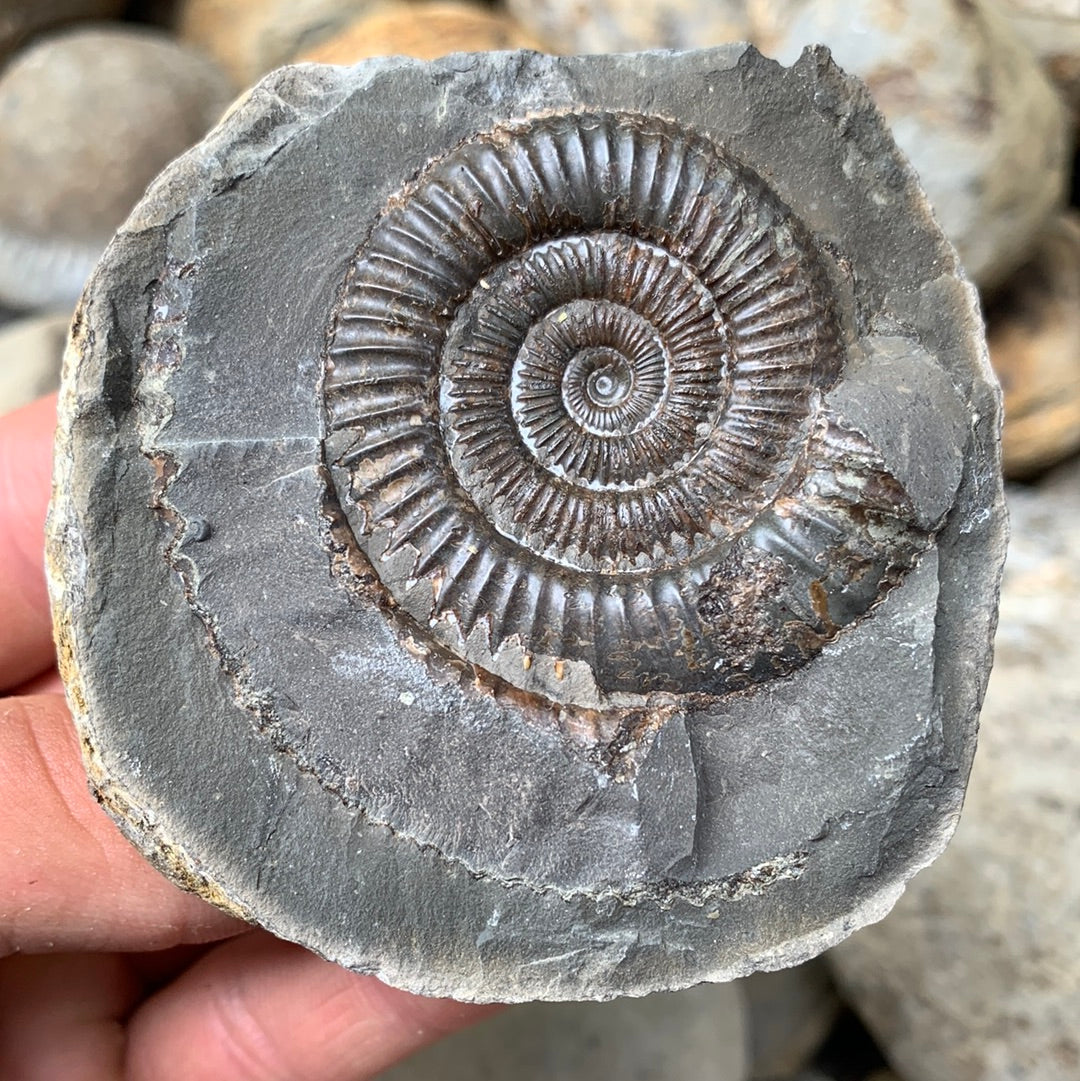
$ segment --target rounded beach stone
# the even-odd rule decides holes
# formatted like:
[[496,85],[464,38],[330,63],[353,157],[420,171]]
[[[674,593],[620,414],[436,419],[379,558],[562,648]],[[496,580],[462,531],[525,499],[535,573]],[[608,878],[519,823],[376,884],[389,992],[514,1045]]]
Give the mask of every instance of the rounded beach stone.
[[507,7],[520,23],[542,38],[550,50],[565,53],[619,52],[650,48],[686,49],[750,39],[751,23],[746,0],[655,0],[651,3],[642,3],[638,0],[594,0],[588,6],[575,0],[507,0]]
[[404,55],[424,59],[434,59],[455,52],[501,50],[523,48],[542,48],[541,43],[504,12],[475,4],[438,2],[426,3],[399,2],[382,6],[351,24],[333,37],[300,54],[296,60],[336,64],[349,64],[377,56]]
[[996,297],[987,314],[991,361],[1004,389],[1005,419],[1003,434],[1003,459],[1006,475],[1022,479],[1043,471],[1080,449],[1080,212],[1072,211],[1059,217],[1045,235],[1032,261],[1016,275],[1015,280]]
[[840,1003],[825,961],[819,958],[798,966],[781,971],[756,973],[738,982],[745,1003],[751,1050],[749,1081],[789,1081],[806,1067],[827,1038],[840,1012]]
[[162,167],[203,135],[218,118],[230,95],[224,76],[210,60],[150,29],[98,27],[67,30],[25,48],[0,73],[0,300],[17,307],[69,309],[74,305],[84,282],[112,234]]
[[1080,6],[1073,0],[1047,1],[1006,0],[1006,13],[1015,33],[1029,46],[1041,63],[1045,72],[1071,107],[1074,130],[1080,129]]
[[1004,529],[997,453],[998,393],[989,370],[975,295],[863,88],[814,50],[786,70],[744,46],[697,53],[568,58],[514,52],[281,70],[251,92],[211,136],[162,175],[112,244],[82,299],[63,402],[49,555],[60,653],[97,793],[151,859],[215,901],[340,962],[416,991],[476,1000],[600,998],[673,989],[801,962],[888,910],[908,878],[943,848],[959,811],[986,671]]
[[247,86],[272,69],[288,62],[304,51],[342,31],[361,15],[378,7],[379,0],[181,0],[176,17],[176,26],[181,38],[205,49],[218,60],[237,86]]
[[30,2],[15,0],[7,0],[0,8],[0,61],[32,36],[50,28],[74,21],[90,19],[106,19],[118,16],[123,12],[125,5],[124,0],[34,0]]

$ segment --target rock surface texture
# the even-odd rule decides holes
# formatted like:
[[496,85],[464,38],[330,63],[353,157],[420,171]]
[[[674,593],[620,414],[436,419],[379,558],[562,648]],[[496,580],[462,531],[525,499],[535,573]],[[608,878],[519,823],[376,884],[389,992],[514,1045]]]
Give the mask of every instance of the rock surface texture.
[[1003,587],[995,664],[983,711],[979,749],[960,829],[944,859],[914,880],[892,914],[883,923],[863,931],[829,955],[847,991],[902,1076],[935,1081],[1074,1081],[1080,1074],[1080,1048],[1076,1020],[1080,1013],[1080,878],[1074,856],[1080,804],[1076,781],[1080,771],[1080,561],[1080,462],[1061,467],[1039,486],[1010,491],[1011,539]]
[[203,136],[229,101],[226,78],[209,59],[149,29],[95,27],[67,30],[33,44],[0,69],[0,301],[19,307],[71,310],[86,279],[115,230],[165,164]]
[[671,989],[801,962],[888,910],[907,879],[943,848],[960,809],[987,665],[1004,531],[997,452],[999,413],[974,293],[863,88],[814,51],[786,70],[744,46],[697,53],[559,59],[526,52],[281,70],[249,94],[210,137],[161,176],[111,246],[81,301],[64,391],[50,550],[59,651],[99,796],[152,859],[214,900],[336,960],[414,990],[480,1000],[599,998]]

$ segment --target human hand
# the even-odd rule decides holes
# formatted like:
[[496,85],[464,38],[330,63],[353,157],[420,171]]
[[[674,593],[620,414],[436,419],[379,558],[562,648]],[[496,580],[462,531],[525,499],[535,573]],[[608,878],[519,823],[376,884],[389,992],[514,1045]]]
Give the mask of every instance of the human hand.
[[0,808],[0,1076],[8,1081],[204,1081],[361,1081],[425,1044],[477,1019],[490,1009],[412,996],[319,959],[305,950],[241,923],[171,884],[142,858],[97,805],[87,786],[76,736],[56,672],[43,569],[43,526],[49,494],[55,398],[49,398],[0,419]]

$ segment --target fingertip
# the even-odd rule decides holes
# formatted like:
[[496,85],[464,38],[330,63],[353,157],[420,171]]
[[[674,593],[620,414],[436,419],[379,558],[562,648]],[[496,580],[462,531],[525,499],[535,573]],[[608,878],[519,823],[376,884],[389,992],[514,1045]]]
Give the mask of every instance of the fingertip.
[[44,566],[44,526],[51,489],[52,451],[56,419],[55,394],[0,417],[0,610],[5,614],[0,624],[0,693],[29,680],[52,665],[53,650]]
[[76,953],[45,956],[13,956],[0,961],[0,1077],[25,1081],[103,1081],[120,1077],[125,1046],[123,1020],[138,999],[139,987],[122,955]]
[[144,1004],[129,1025],[128,1081],[213,1081],[224,1076],[236,1081],[267,1081],[294,1077],[317,1081],[364,1081],[427,1044],[497,1009],[415,996],[389,987],[373,977],[353,973],[262,932],[255,932],[214,948],[174,983]]

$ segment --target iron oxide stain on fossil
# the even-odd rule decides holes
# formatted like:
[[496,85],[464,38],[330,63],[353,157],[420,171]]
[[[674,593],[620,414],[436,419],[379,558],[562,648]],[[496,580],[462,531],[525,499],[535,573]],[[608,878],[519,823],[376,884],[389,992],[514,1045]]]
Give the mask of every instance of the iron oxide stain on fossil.
[[87,286],[67,367],[50,539],[53,598],[72,702],[99,788],[139,844],[277,933],[411,990],[477,1000],[604,998],[722,979],[807,958],[888,909],[904,882],[943,847],[960,808],[986,670],[1004,531],[997,460],[997,407],[973,292],[864,90],[815,50],[786,70],[741,45],[698,53],[555,59],[527,53],[286,69],[271,76],[153,186]]

